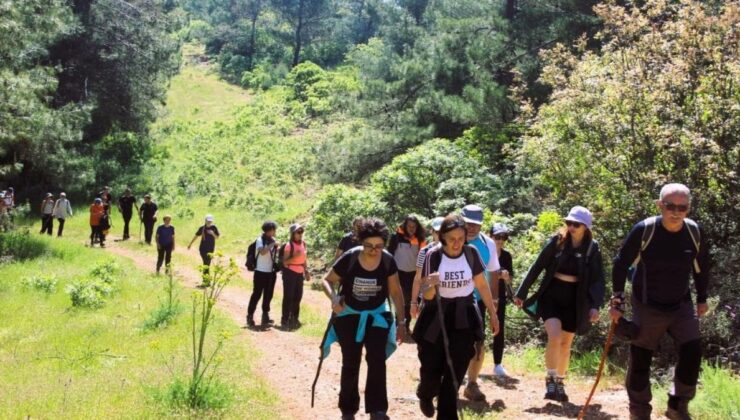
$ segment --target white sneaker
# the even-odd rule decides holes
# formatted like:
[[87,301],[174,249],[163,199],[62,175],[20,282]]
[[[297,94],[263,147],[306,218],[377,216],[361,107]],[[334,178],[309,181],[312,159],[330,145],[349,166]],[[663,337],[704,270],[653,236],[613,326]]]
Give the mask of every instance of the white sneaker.
[[508,377],[508,374],[503,365],[499,364],[494,366],[493,375],[499,377]]

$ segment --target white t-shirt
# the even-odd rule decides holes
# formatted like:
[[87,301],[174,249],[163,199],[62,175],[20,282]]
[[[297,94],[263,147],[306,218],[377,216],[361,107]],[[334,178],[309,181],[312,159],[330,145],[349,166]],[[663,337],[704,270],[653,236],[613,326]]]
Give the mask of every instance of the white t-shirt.
[[[480,256],[475,248],[471,248],[473,255],[472,268],[469,264],[464,251],[457,257],[453,258],[446,255],[441,248],[434,248],[428,252],[427,258],[429,258],[434,254],[438,253],[441,258],[437,271],[440,277],[439,288],[440,296],[444,298],[451,298],[464,297],[472,294],[475,289],[474,277],[484,271]],[[431,271],[435,271],[433,267],[429,266]]]
[[272,273],[274,268],[274,260],[273,256],[275,251],[272,243],[268,246],[273,247],[268,253],[264,254],[260,252],[264,247],[262,236],[260,236],[256,241],[255,251],[256,255],[256,265],[255,270],[262,272]]

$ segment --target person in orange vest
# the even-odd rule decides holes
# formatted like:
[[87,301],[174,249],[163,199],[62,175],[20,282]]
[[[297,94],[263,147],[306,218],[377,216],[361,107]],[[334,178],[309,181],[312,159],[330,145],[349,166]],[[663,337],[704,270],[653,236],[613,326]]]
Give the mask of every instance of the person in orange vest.
[[90,224],[91,228],[90,245],[93,248],[96,237],[99,241],[101,248],[105,247],[104,240],[105,242],[105,236],[102,230],[102,219],[105,215],[106,211],[101,198],[95,198],[94,203],[91,205],[89,210],[90,214]]

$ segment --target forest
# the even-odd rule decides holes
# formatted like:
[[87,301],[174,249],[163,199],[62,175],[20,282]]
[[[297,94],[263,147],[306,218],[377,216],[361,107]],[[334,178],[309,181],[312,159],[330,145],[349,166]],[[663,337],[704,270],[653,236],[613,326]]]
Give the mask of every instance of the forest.
[[[571,207],[583,205],[594,214],[593,236],[599,241],[607,272],[607,297],[611,295],[611,262],[632,225],[657,213],[655,202],[664,183],[685,183],[692,191],[691,216],[702,227],[712,257],[708,315],[701,320],[702,352],[708,368],[728,374],[730,401],[740,393],[737,367],[740,362],[738,271],[740,267],[740,60],[738,36],[740,2],[734,0],[8,0],[0,2],[0,190],[15,188],[15,220],[3,219],[0,247],[0,271],[34,273],[35,267],[12,267],[26,228],[39,219],[38,206],[46,193],[65,191],[81,220],[99,189],[110,184],[116,197],[129,186],[140,199],[146,192],[189,233],[178,237],[178,244],[201,224],[204,214],[213,214],[229,238],[220,245],[226,254],[242,258],[264,220],[276,220],[283,240],[291,223],[302,222],[312,251],[311,268],[319,279],[330,267],[337,244],[358,215],[382,218],[394,229],[411,213],[425,223],[475,203],[484,209],[484,230],[499,222],[509,226],[517,285]],[[605,311],[596,327],[573,345],[577,353],[599,357],[609,326]],[[525,349],[544,340],[539,324],[524,318],[523,327],[507,332],[507,340]],[[622,376],[629,347],[622,343],[610,353],[611,375]],[[0,283],[0,302],[22,287],[6,275]],[[653,362],[665,376],[676,357],[667,351]],[[699,418],[734,418],[740,414],[733,408]],[[85,219],[69,228],[82,239]],[[0,337],[0,361],[12,341]],[[196,265],[182,255],[174,257],[177,265]]]

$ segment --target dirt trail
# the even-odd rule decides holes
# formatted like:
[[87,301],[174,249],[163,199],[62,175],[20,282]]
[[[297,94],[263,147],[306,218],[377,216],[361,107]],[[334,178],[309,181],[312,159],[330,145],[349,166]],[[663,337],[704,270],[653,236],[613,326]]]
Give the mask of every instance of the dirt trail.
[[[305,337],[295,332],[284,332],[274,327],[264,330],[242,330],[260,352],[255,370],[280,396],[285,419],[324,419],[340,417],[337,402],[341,364],[341,353],[339,347],[335,345],[330,356],[324,363],[317,388],[315,407],[310,407],[311,386],[317,365],[319,339]],[[481,413],[497,413],[499,418],[514,419],[575,418],[590,389],[590,382],[573,383],[568,385],[569,396],[580,405],[550,403],[542,399],[544,388],[543,378],[519,372],[511,372],[515,378],[504,382],[494,382],[490,375],[481,375],[480,388],[488,397],[486,402],[473,403],[461,398],[461,404]],[[418,409],[418,401],[414,394],[418,378],[418,363],[415,344],[403,344],[388,361],[387,379],[389,400],[389,417],[396,419],[417,419],[424,418]],[[613,419],[628,418],[628,411],[626,393],[622,387],[615,387],[597,392],[588,411],[588,419]],[[234,287],[226,287],[218,306],[240,325],[244,325],[247,304],[250,292]],[[139,252],[122,247],[113,241],[109,241],[108,251],[129,258],[141,269],[152,271],[156,261],[156,255],[143,255]],[[176,268],[176,275],[183,285],[194,289],[200,282],[200,275],[195,268],[180,266]],[[326,297],[306,286],[302,303],[315,308],[320,312],[328,308]],[[273,299],[271,316],[279,319],[280,299]],[[364,389],[365,367],[363,363],[360,385],[361,396]],[[358,418],[368,418],[362,402]],[[282,282],[278,280],[275,295],[282,295]],[[199,262],[199,257],[194,255],[193,267]],[[177,253],[194,254],[183,249]],[[243,272],[242,276],[247,279],[248,275]],[[491,371],[487,365],[484,372]]]

